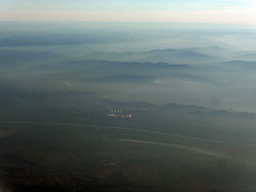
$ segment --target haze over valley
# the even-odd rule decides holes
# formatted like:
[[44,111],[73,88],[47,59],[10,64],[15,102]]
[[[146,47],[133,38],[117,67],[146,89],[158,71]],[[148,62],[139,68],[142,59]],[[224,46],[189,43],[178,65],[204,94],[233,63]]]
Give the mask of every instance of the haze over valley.
[[0,141],[1,145],[0,158],[0,176],[2,189],[8,191],[19,191],[52,189],[59,191],[190,191],[246,191],[255,191],[256,155],[256,126],[256,71],[255,30],[234,25],[206,24],[151,23],[115,22],[84,22],[72,21],[12,22],[0,21]]

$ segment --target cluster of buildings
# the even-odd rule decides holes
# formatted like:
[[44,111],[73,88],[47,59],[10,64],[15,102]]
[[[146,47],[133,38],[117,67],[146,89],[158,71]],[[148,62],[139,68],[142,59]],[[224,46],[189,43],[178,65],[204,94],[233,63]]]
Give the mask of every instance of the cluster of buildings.
[[108,116],[113,117],[129,118],[131,118],[131,114],[128,114],[124,112],[121,110],[112,110],[108,115]]

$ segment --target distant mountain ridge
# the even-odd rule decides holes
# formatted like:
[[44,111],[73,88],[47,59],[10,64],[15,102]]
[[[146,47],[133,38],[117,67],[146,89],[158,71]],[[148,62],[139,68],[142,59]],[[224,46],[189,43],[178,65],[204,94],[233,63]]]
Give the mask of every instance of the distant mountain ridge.
[[252,120],[256,119],[256,113],[240,112],[231,112],[223,110],[217,110],[195,105],[184,105],[175,103],[163,104],[155,104],[147,102],[133,102],[129,103],[125,102],[120,102],[114,101],[110,99],[106,99],[102,100],[104,104],[108,106],[112,106],[113,108],[122,109],[127,108],[125,109],[134,110],[152,110],[163,111],[168,112],[181,113],[185,115],[195,115],[199,117],[207,116],[208,117],[212,117],[217,118],[215,117],[224,118],[232,118],[244,120]]
[[112,83],[129,82],[144,82],[153,81],[156,77],[148,75],[134,75],[123,74],[119,75],[112,75],[99,78],[93,79],[88,80],[88,82],[99,82]]
[[62,57],[56,54],[48,52],[40,52],[26,51],[8,50],[4,50],[0,49],[0,67],[3,66],[8,66],[8,67],[12,66],[16,66],[21,65],[27,62],[36,61],[57,60],[58,60],[62,58]]
[[230,61],[223,63],[227,65],[232,65],[234,66],[246,68],[251,69],[256,69],[256,61],[251,61],[237,60],[234,60]]
[[97,52],[87,55],[84,57],[85,59],[102,60],[116,61],[129,62],[135,62],[133,61],[142,62],[151,62],[155,63],[160,62],[166,62],[170,64],[176,64],[193,63],[193,64],[209,62],[217,61],[220,59],[216,57],[208,55],[204,53],[197,52],[197,50],[189,49],[158,49],[154,50],[141,52],[125,52],[121,53],[113,52]]

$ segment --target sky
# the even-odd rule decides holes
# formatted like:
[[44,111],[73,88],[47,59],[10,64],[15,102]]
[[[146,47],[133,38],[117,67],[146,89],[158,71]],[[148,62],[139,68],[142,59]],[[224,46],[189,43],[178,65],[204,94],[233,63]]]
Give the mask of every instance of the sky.
[[171,1],[165,0],[142,0],[138,1],[132,0],[88,0],[84,1],[80,0],[43,0],[1,0],[0,5],[0,21],[67,21],[83,21],[100,22],[113,21],[136,22],[166,22],[189,23],[202,23],[223,24],[246,25],[256,25],[256,1],[234,0],[212,0],[208,1],[196,0],[178,0]]

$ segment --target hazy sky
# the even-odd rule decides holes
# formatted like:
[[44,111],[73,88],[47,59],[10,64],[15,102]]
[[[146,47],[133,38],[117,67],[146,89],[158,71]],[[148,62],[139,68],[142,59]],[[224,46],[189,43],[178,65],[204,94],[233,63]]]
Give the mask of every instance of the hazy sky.
[[231,24],[246,25],[256,25],[256,1],[234,0],[212,0],[208,1],[196,0],[176,0],[172,1],[166,0],[142,0],[140,1],[130,0],[80,0],[12,0],[0,0],[0,21],[22,21],[61,20],[90,21],[123,21],[156,22],[162,21],[167,22],[205,23]]

